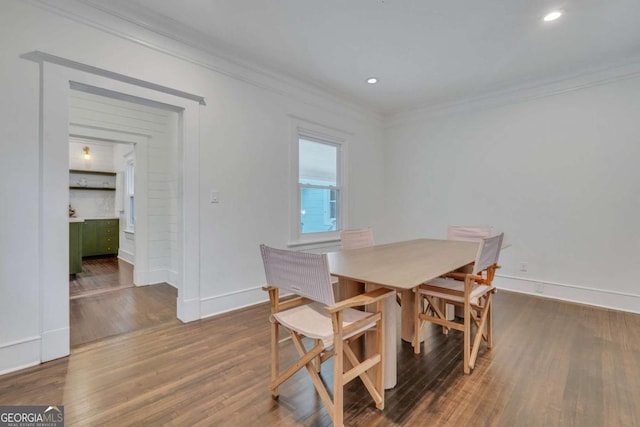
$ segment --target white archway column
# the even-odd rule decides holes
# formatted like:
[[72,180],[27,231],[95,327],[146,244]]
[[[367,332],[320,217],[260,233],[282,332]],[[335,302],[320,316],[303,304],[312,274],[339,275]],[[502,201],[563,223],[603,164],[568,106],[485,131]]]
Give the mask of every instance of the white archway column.
[[39,280],[40,293],[41,361],[46,361],[68,355],[70,351],[68,268],[69,262],[68,211],[68,113],[69,85],[67,80],[65,85],[64,70],[52,64],[42,63],[41,68],[40,154],[39,225],[39,252],[38,257],[40,269]]
[[[178,318],[185,322],[200,319],[200,214],[199,206],[200,188],[199,170],[200,154],[199,143],[181,143],[183,172],[181,176],[180,184],[183,201],[196,201],[191,206],[187,203],[183,203],[183,209],[180,210],[179,219],[183,231],[180,239],[181,271],[178,288]],[[180,130],[183,141],[199,141],[199,127],[191,125],[199,122],[199,108],[190,108],[183,111]],[[186,166],[195,168],[198,173],[183,170]],[[193,106],[199,105],[192,101]]]

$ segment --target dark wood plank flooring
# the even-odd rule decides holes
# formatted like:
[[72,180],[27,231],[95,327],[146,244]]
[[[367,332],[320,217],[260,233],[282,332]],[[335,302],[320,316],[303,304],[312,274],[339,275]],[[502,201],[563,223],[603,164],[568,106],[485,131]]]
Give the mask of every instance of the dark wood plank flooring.
[[98,258],[84,258],[83,263],[83,271],[70,279],[70,339],[72,348],[90,342],[112,336],[168,322],[179,323],[176,317],[176,289],[167,284],[162,284],[140,287],[135,287],[133,283],[133,266],[115,257],[102,257]]
[[[471,376],[462,373],[461,335],[455,331],[444,337],[437,326],[425,327],[425,351],[415,356],[410,345],[402,342],[398,348],[398,386],[386,393],[386,410],[377,411],[358,379],[347,386],[345,396],[345,426],[640,426],[640,315],[618,312],[501,291],[495,297],[495,346],[490,352],[483,348]],[[67,426],[111,425],[294,426],[327,426],[330,420],[306,373],[299,372],[281,387],[279,401],[271,400],[267,386],[269,379],[269,349],[268,306],[263,304],[216,317],[187,324],[167,323],[90,343],[77,348],[71,356],[0,377],[0,405],[64,404]],[[296,354],[290,343],[283,344],[282,358],[292,360]],[[331,383],[331,362],[326,362],[321,375]]]
[[147,286],[126,288],[70,300],[70,338],[72,348],[85,343],[164,323],[179,323],[176,317],[176,301],[177,293],[176,289],[166,283]]
[[121,260],[116,257],[92,257],[83,259],[83,271],[74,275],[70,275],[69,284],[70,299],[88,296],[121,289],[133,287],[133,266],[127,262]]

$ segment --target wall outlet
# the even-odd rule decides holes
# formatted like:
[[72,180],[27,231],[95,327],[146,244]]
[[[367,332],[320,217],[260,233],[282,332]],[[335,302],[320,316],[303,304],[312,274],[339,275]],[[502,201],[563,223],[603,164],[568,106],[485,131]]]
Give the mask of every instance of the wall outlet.
[[536,282],[534,285],[534,291],[537,293],[544,293],[544,284],[542,283]]
[[526,262],[521,262],[520,265],[520,271],[523,272],[527,272],[528,270],[528,263]]

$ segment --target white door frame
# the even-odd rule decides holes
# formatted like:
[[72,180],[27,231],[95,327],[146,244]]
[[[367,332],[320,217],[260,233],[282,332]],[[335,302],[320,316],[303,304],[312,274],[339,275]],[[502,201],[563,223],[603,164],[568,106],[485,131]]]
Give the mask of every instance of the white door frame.
[[71,68],[44,61],[41,66],[39,215],[39,265],[41,352],[41,362],[69,355],[70,349],[68,267],[68,145],[69,123],[69,94],[71,81],[169,105],[181,109],[180,144],[182,154],[179,165],[179,186],[182,203],[178,216],[179,251],[181,258],[177,264],[181,266],[178,276],[177,318],[186,322],[200,319],[200,312],[199,169],[199,102],[134,84],[127,83],[85,71]]
[[[147,194],[148,190],[147,174],[148,170],[148,146],[152,136],[148,134],[125,131],[113,128],[98,128],[76,123],[69,123],[70,136],[91,141],[107,142],[115,144],[125,144],[133,146],[134,156],[138,158],[136,162],[138,172],[135,176],[135,191],[139,194]],[[133,262],[133,282],[136,286],[150,284],[137,277],[139,271],[146,272],[142,275],[148,277],[149,250],[148,237],[147,202],[145,198],[135,201],[136,206],[135,210],[139,217],[136,227],[136,240],[134,245]],[[121,242],[123,237],[120,233],[119,237]]]

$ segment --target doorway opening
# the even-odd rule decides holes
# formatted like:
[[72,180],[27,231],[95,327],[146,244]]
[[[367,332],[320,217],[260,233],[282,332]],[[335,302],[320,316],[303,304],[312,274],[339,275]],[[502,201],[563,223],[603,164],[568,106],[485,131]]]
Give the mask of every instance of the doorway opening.
[[178,113],[172,109],[160,108],[149,101],[136,102],[108,92],[95,93],[83,86],[69,91],[69,278],[70,342],[72,347],[106,337],[176,320],[177,278],[179,274],[179,255],[177,229],[178,212],[181,202],[178,192]]
[[113,291],[134,286],[133,279],[135,252],[134,194],[135,144],[122,141],[107,142],[81,136],[69,136],[69,227],[70,231],[69,272],[69,295],[71,300]]
[[[136,222],[136,256],[134,272],[134,284],[148,284],[168,275],[177,288],[176,314],[179,321],[188,322],[200,319],[200,277],[199,126],[200,105],[205,105],[204,98],[178,90],[64,58],[35,51],[21,56],[26,59],[39,62],[41,74],[39,148],[38,241],[37,268],[40,335],[35,341],[40,345],[30,349],[38,353],[40,361],[44,362],[66,356],[70,353],[69,295],[68,289],[69,257],[68,184],[69,180],[68,137],[74,132],[69,105],[71,90],[103,96],[117,100],[123,100],[142,105],[156,105],[176,114],[178,122],[173,140],[178,144],[174,158],[179,170],[175,184],[177,219],[177,226],[168,234],[175,234],[177,242],[176,270],[159,269],[151,262],[149,226],[153,221],[149,220],[146,225]],[[97,126],[86,125],[84,129],[90,129],[96,138],[112,139],[108,130]],[[136,177],[136,191],[146,194],[151,191],[144,182],[138,183],[139,172]],[[141,210],[150,204],[144,199],[136,201],[136,218],[140,218]],[[155,153],[149,150],[137,157],[137,168]],[[139,132],[131,132],[131,137],[146,140]],[[146,246],[147,256],[139,256]],[[167,249],[158,245],[161,252]],[[141,151],[147,145],[141,144]]]

